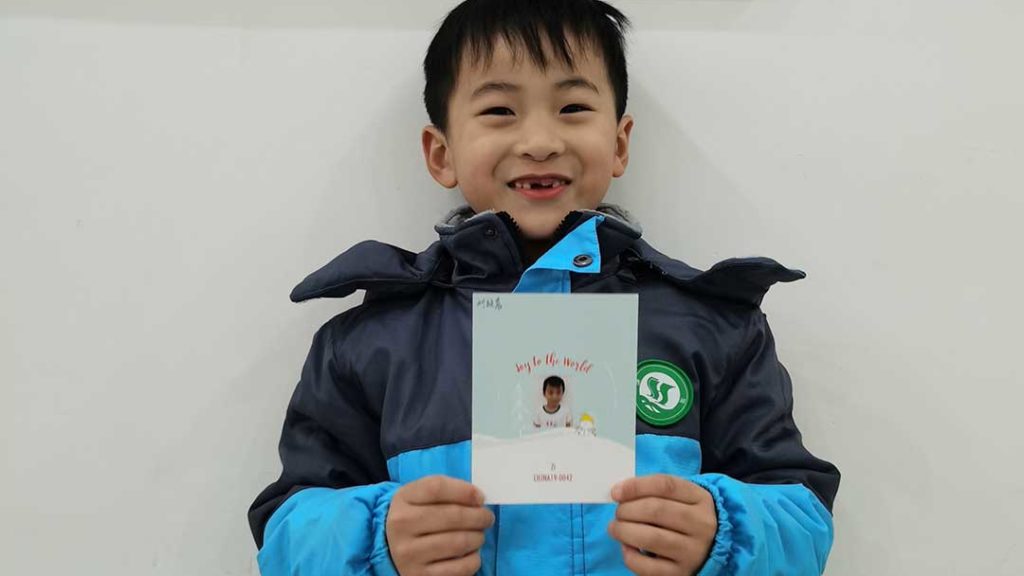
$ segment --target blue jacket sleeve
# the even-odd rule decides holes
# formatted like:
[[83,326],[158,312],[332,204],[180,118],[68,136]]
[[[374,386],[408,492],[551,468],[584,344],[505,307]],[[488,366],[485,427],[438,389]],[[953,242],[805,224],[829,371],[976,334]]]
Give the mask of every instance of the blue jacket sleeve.
[[338,350],[347,314],[343,314],[324,325],[317,333],[288,407],[279,446],[282,469],[281,477],[258,496],[249,510],[249,522],[259,551],[258,560],[262,576],[292,575],[315,576],[323,574],[395,574],[386,541],[384,529],[388,508],[397,485],[389,481],[385,459],[379,448],[379,409],[372,405]]
[[745,354],[737,360],[732,376],[713,390],[709,402],[702,406],[702,449],[705,473],[691,479],[712,493],[718,513],[719,529],[709,558],[699,576],[787,576],[818,575],[823,573],[833,539],[831,509],[841,476],[836,466],[812,456],[806,449],[792,416],[793,399],[789,375],[778,360],[772,335],[764,315],[758,310],[752,317]]

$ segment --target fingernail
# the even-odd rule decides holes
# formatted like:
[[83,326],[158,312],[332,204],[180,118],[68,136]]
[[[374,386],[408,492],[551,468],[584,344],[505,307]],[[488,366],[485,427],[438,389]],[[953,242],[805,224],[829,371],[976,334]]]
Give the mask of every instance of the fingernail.
[[621,497],[622,490],[621,486],[621,482],[616,484],[612,488],[611,492],[611,496],[613,500],[618,501]]
[[476,501],[478,505],[483,505],[485,501],[485,497],[483,493],[479,490],[477,490],[476,493]]

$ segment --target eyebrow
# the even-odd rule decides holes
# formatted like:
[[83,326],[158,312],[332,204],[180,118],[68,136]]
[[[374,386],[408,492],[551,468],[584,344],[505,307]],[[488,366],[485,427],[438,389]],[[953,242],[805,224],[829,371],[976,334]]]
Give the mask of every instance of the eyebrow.
[[[495,81],[493,82],[487,82],[475,89],[470,98],[472,100],[490,92],[507,93],[517,93],[521,91],[521,87],[517,84],[506,82]],[[561,81],[555,84],[556,89],[562,91],[574,88],[582,88],[593,91],[594,93],[601,94],[596,85],[582,77],[578,76],[574,76]]]
[[576,76],[561,81],[556,84],[556,88],[560,90],[567,90],[573,88],[582,88],[590,90],[600,95],[600,92],[596,85],[582,77]]

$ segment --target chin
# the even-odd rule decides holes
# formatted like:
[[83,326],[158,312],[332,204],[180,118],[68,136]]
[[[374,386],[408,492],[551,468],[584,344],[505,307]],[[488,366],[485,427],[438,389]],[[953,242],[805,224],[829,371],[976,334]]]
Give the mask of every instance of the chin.
[[514,213],[512,215],[524,237],[529,240],[545,240],[551,238],[568,213],[560,213],[549,215],[524,215],[517,217]]

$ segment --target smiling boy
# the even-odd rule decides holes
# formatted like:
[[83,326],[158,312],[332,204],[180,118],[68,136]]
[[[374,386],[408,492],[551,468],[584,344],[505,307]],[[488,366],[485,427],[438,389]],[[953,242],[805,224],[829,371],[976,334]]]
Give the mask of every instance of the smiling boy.
[[[438,183],[450,189],[457,186],[474,212],[506,212],[518,225],[525,242],[527,263],[537,258],[553,241],[557,228],[572,210],[595,209],[604,198],[613,179],[625,173],[632,118],[624,113],[626,95],[624,55],[614,67],[607,65],[597,46],[574,43],[574,37],[559,36],[557,57],[548,36],[541,34],[539,44],[527,55],[526,47],[504,38],[492,38],[494,43],[463,51],[446,110],[433,110],[431,85],[425,91],[428,109],[434,123],[423,130],[423,146],[428,169]],[[610,77],[618,71],[623,86],[616,92]],[[499,6],[513,18],[517,2]],[[426,67],[442,68],[446,63],[431,60],[429,52]]]
[[[832,543],[831,506],[840,480],[836,467],[809,454],[792,419],[791,383],[775,354],[774,340],[758,304],[772,283],[803,277],[766,258],[728,260],[703,273],[653,250],[625,211],[602,203],[612,180],[626,172],[633,119],[626,114],[627,78],[622,36],[628,22],[619,11],[597,0],[467,0],[451,11],[434,37],[424,62],[426,107],[432,123],[423,130],[422,147],[428,171],[441,186],[458,188],[468,203],[435,226],[441,239],[419,254],[373,242],[360,243],[305,279],[292,293],[293,300],[345,296],[366,288],[364,303],[332,319],[318,331],[287,412],[280,446],[283,475],[258,496],[249,513],[262,574],[622,574],[821,574]],[[610,488],[615,505],[483,506],[483,494],[469,483],[471,293],[472,292],[618,292],[639,294],[638,390],[658,389],[637,406],[637,477]]]
[[562,401],[565,390],[565,382],[561,377],[552,375],[544,379],[542,386],[542,392],[546,402],[540,406],[536,412],[533,421],[533,427],[538,428],[569,428],[573,426],[573,418],[570,409],[562,406]]

